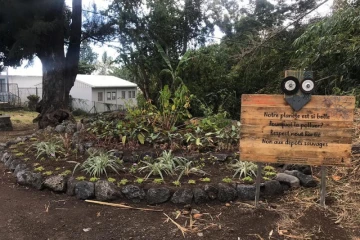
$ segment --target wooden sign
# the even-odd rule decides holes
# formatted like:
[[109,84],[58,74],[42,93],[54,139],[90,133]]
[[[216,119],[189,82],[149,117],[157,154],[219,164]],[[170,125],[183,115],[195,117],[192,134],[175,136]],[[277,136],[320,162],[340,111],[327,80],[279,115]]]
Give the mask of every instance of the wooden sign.
[[241,111],[240,160],[245,161],[276,163],[287,163],[313,165],[342,166],[349,166],[351,161],[351,148],[353,133],[353,121],[355,105],[355,97],[349,96],[312,96],[311,101],[298,112],[294,112],[284,99],[284,95],[263,95],[258,94],[250,95],[242,94]]

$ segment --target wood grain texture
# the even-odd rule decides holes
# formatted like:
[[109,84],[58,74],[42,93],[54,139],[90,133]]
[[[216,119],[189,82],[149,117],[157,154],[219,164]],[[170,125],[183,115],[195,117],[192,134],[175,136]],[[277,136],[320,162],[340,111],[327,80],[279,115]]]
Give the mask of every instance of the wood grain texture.
[[240,159],[244,161],[248,161],[274,163],[285,163],[335,166],[349,166],[351,162],[351,147],[354,130],[353,122],[355,105],[355,98],[350,96],[312,96],[311,101],[296,113],[286,102],[283,95],[262,95],[258,94],[250,95],[242,95],[241,112]]

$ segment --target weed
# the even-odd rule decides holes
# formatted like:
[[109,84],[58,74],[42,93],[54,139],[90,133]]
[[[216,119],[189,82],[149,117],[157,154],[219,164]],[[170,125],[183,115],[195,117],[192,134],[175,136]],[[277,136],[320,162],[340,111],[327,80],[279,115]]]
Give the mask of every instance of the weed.
[[24,153],[20,152],[18,153],[16,153],[15,156],[18,157],[24,156]]
[[17,146],[16,145],[13,145],[9,146],[9,149],[17,149]]
[[160,178],[157,178],[152,181],[156,184],[160,184],[164,182],[164,180]]
[[22,160],[26,162],[30,160],[30,158],[24,158],[24,159]]
[[92,177],[88,180],[91,182],[96,182],[101,179],[96,177]]
[[122,186],[127,184],[129,182],[128,179],[121,179],[117,184],[118,186]]
[[75,178],[77,179],[75,180],[82,181],[86,180],[86,177],[82,176],[80,176]]
[[117,180],[116,179],[109,177],[107,180],[108,182],[113,183]]
[[56,171],[58,171],[62,169],[60,167],[56,167],[55,170]]
[[206,177],[204,178],[200,178],[200,181],[205,182],[209,182],[212,180],[210,178]]
[[222,179],[222,182],[227,183],[232,183],[232,179],[228,177],[226,177]]
[[140,184],[142,184],[144,181],[144,179],[142,178],[138,178],[133,182]]
[[35,168],[34,167],[34,171],[41,172],[45,170],[44,167],[40,166]]
[[243,182],[248,183],[252,183],[253,182],[253,178],[249,176],[245,177],[242,179]]
[[267,177],[263,177],[264,182],[265,181],[269,181],[271,179]]
[[266,166],[262,169],[266,172],[275,172],[275,168],[271,166],[268,165]]
[[31,138],[28,140],[33,141],[37,141],[39,139],[35,138]]
[[61,175],[66,176],[71,174],[72,172],[70,170],[66,170],[64,171],[59,175]]
[[265,177],[269,177],[270,178],[276,176],[277,173],[273,172],[265,172]]
[[16,144],[19,146],[25,145],[25,142],[20,142]]
[[11,152],[15,154],[19,153],[20,152],[16,149],[13,149]]
[[42,174],[48,176],[49,176],[53,174],[53,172],[51,171],[47,171]]
[[194,184],[192,185],[196,184],[196,181],[191,179],[189,181],[188,179],[188,184]]
[[180,181],[177,180],[172,182],[176,187],[180,187],[181,185]]
[[36,167],[40,165],[40,163],[34,163],[33,166]]

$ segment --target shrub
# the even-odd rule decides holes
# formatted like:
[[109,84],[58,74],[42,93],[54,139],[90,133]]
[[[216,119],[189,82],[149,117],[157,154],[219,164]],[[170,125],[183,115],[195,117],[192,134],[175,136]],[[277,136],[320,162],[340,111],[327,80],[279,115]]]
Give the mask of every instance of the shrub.
[[34,111],[36,110],[36,106],[40,98],[39,96],[35,95],[30,95],[26,98],[29,100],[28,106],[29,110]]

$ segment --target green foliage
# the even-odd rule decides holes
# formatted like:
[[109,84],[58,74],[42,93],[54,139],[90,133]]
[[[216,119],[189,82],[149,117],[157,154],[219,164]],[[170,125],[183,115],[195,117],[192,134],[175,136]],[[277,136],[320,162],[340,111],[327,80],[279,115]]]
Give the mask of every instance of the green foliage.
[[193,174],[206,175],[207,173],[199,168],[198,166],[193,166],[194,164],[194,162],[190,161],[183,161],[185,162],[181,162],[181,164],[176,167],[176,171],[177,170],[181,171],[177,180],[179,181],[183,175],[190,176],[188,175]]
[[268,166],[264,166],[263,169],[265,172],[274,172],[275,170],[275,168],[271,166],[267,165]]
[[157,178],[153,180],[153,183],[157,184],[161,184],[165,182],[164,181],[162,178]]
[[122,179],[118,182],[118,186],[121,186],[125,185],[129,182],[128,179]]
[[53,172],[51,171],[47,171],[42,174],[48,176],[49,176],[53,174]]
[[268,178],[276,176],[276,173],[274,172],[265,172],[265,177],[270,177]]
[[210,178],[206,177],[204,178],[200,178],[200,181],[205,182],[209,182],[212,180]]
[[192,185],[196,184],[196,181],[191,179],[189,181],[188,179],[188,184],[192,184]]
[[24,158],[23,160],[26,162],[30,160],[30,158]]
[[60,167],[56,167],[55,170],[56,171],[58,171],[62,169]]
[[25,142],[20,142],[16,144],[19,146],[25,145]]
[[34,171],[41,172],[45,170],[45,168],[41,166],[37,167],[34,169]]
[[31,138],[28,140],[33,141],[37,141],[39,139],[35,138]]
[[228,165],[229,168],[235,171],[234,175],[232,176],[234,177],[237,175],[239,175],[239,179],[243,177],[247,177],[256,176],[257,165],[251,162],[237,160],[235,163],[231,164]]
[[86,177],[84,176],[80,176],[76,177],[76,180],[81,181],[87,180],[86,179]]
[[162,180],[163,178],[164,180],[163,174],[169,175],[173,175],[177,169],[177,167],[185,164],[186,161],[187,160],[181,157],[176,157],[172,155],[172,151],[171,150],[169,151],[163,151],[162,155],[154,160],[154,162],[151,162],[141,161],[145,166],[139,168],[139,172],[146,170],[148,173],[145,178],[145,180],[151,176],[151,175],[160,176]]
[[223,177],[222,182],[227,183],[232,183],[232,179],[228,177],[225,178],[224,179]]
[[54,158],[55,159],[60,153],[64,152],[64,150],[61,146],[59,142],[55,141],[51,141],[49,142],[39,142],[32,145],[36,150],[37,151],[36,155],[36,159],[38,159],[41,155],[45,155],[48,157]]
[[96,182],[101,179],[96,177],[92,177],[88,180],[91,182]]
[[73,172],[70,170],[66,170],[64,171],[59,175],[61,175],[66,176],[71,174]]
[[29,99],[28,106],[29,110],[34,111],[36,110],[36,106],[40,98],[39,96],[35,95],[31,95],[27,96],[28,101]]
[[112,152],[96,152],[96,151],[92,153],[89,153],[90,155],[81,165],[79,164],[76,165],[73,171],[74,173],[78,165],[84,171],[88,174],[93,177],[99,177],[103,174],[107,175],[107,171],[110,169],[118,174],[118,169],[120,168],[121,164],[114,156]]
[[253,178],[249,176],[242,178],[242,181],[246,183],[252,183],[253,182]]
[[175,185],[176,187],[180,187],[181,186],[181,182],[177,180],[172,182],[174,186]]
[[142,184],[144,181],[144,179],[142,178],[138,178],[133,182],[140,184]]
[[109,177],[107,180],[108,182],[113,183],[117,180],[114,178]]

